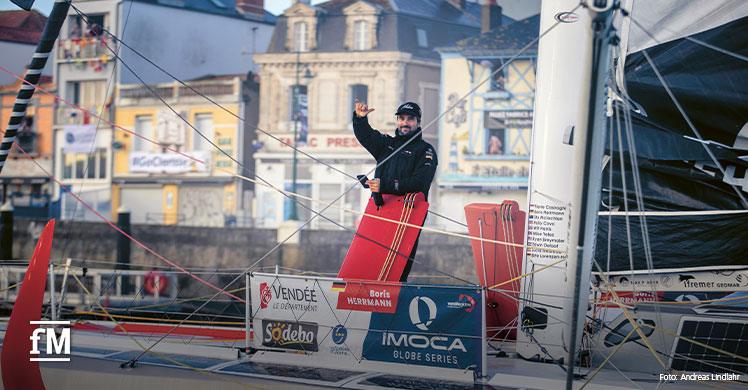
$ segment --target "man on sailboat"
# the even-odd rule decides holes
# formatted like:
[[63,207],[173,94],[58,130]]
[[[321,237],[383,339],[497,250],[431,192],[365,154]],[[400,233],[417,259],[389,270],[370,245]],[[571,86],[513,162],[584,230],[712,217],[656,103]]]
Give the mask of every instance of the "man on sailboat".
[[[421,120],[421,109],[415,102],[406,102],[399,106],[396,112],[397,127],[395,131],[395,136],[386,135],[372,128],[368,121],[368,116],[374,109],[356,99],[353,117],[353,125],[354,133],[359,142],[375,159],[378,165],[375,171],[375,178],[366,181],[373,194],[379,193],[384,194],[404,195],[408,193],[422,192],[426,198],[435,174],[437,165],[437,156],[434,147],[422,139]],[[418,246],[417,238],[401,277],[401,281],[406,281]]]

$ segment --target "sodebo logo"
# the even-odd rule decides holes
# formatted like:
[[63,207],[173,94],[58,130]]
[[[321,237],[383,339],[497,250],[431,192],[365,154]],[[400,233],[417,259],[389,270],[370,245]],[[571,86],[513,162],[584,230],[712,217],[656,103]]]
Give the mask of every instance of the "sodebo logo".
[[[411,322],[420,330],[426,331],[436,317],[437,310],[435,302],[430,297],[416,296],[411,301],[409,305],[409,313]],[[419,307],[421,301],[425,304],[428,311],[427,319],[424,321],[421,319]]]

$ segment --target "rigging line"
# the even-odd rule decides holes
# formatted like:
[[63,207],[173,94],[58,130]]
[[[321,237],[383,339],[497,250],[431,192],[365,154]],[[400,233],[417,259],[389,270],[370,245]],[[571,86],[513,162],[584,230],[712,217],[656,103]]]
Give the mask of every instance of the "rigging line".
[[[116,70],[117,64],[116,60],[113,64],[113,68],[107,82],[107,86],[103,96],[104,100],[99,111],[90,150],[88,154],[89,156],[94,153],[96,148],[97,150],[96,139],[100,129],[100,126],[104,112],[107,106],[107,100],[113,80],[116,78]],[[125,34],[132,8],[132,0],[130,0],[130,6],[126,15],[122,31],[123,36]],[[90,165],[89,163],[89,159],[86,159],[82,177],[86,177]],[[80,196],[83,191],[83,187],[86,180],[82,180],[79,185],[78,195]],[[74,219],[79,205],[76,201],[72,215]],[[87,17],[82,17],[88,27],[92,27]],[[64,254],[68,248],[70,241],[67,241],[65,247],[62,252],[64,258]],[[122,49],[119,46],[117,50]],[[113,95],[111,99],[115,98]],[[72,0],[71,2],[70,1],[72,7]]]
[[[181,80],[165,69],[148,58],[106,29],[101,29],[116,41],[153,66],[165,74],[181,85],[189,89],[196,94],[200,96],[221,109],[230,115],[241,121],[246,123],[245,119],[222,105],[210,97]],[[332,165],[325,162],[302,150],[297,148],[294,144],[289,143],[267,131],[247,123],[252,128],[268,136],[284,145],[296,150],[299,153],[341,174],[354,180],[359,181],[356,177],[345,172]],[[83,13],[73,5],[70,6],[81,15]]]
[[[309,209],[315,213],[303,223],[283,240],[279,242],[245,270],[249,272],[251,269],[265,258],[271,254],[278,248],[301,230],[305,226],[312,222],[318,216],[320,216],[347,230],[349,230],[335,221],[330,220],[321,214],[329,208],[359,184],[358,179],[355,183],[331,202],[319,212]],[[528,49],[536,42],[555,28],[561,22],[559,20],[536,38],[520,50],[516,55],[511,58],[509,62],[523,53]],[[416,138],[411,136],[411,138],[376,165],[375,168],[371,169],[367,174],[372,172],[377,167],[383,164],[395,155],[408,144]],[[475,92],[479,86],[483,84],[493,76],[493,74],[477,85],[462,98],[459,100],[464,100],[466,97]],[[460,101],[459,101],[454,104],[446,111],[441,114],[431,122],[427,124],[427,128],[433,123],[441,118],[447,112],[457,106]],[[177,328],[181,325],[179,323],[174,327],[159,340],[158,340],[147,349],[153,348],[156,345]],[[217,293],[194,312],[190,316],[207,304],[219,294]],[[230,285],[243,275],[239,275],[228,284]],[[136,360],[148,351],[146,350],[133,360]],[[572,12],[579,8],[582,4],[578,4],[571,12]],[[423,131],[423,128],[414,134],[414,137]],[[494,72],[496,73],[503,69],[504,65]],[[299,202],[300,206],[307,208],[304,204]],[[418,261],[414,259],[414,264]],[[442,271],[436,271],[442,274]],[[456,279],[462,279],[455,276]],[[123,61],[123,65],[127,66]]]
[[[629,208],[628,193],[626,181],[625,159],[622,145],[621,124],[619,115],[615,115],[616,119],[616,129],[619,151],[619,160],[621,168],[622,191],[622,195],[624,199],[625,221],[626,228],[628,256],[630,269],[632,279],[634,276],[634,258],[632,246],[631,229],[629,215]],[[620,109],[616,105],[615,110],[617,111]],[[634,293],[636,293],[636,286],[634,286]],[[597,268],[601,271],[601,267]]]
[[685,341],[724,355],[747,362],[748,362],[748,356],[743,356],[735,353],[729,352],[713,346],[706,344],[694,339],[684,336],[678,334],[660,326],[643,323],[642,322],[642,326],[651,328],[667,334],[668,335]]
[[[614,144],[614,136],[613,117],[610,115],[608,121],[609,144],[611,147],[608,170],[609,170],[608,181],[608,206],[611,210],[613,199],[613,181],[614,165],[615,159],[612,155],[612,147]],[[606,259],[606,272],[610,272],[610,267],[612,247],[611,243],[612,241],[612,216],[609,214],[607,219],[608,225],[607,244]],[[603,215],[598,212],[598,216]]]
[[[468,281],[466,281],[461,279],[456,277],[456,276],[445,273],[437,270],[437,272],[444,273],[444,274],[453,278],[458,278],[456,279],[461,280],[467,283],[472,283]],[[203,305],[197,309],[196,310],[196,311],[191,314],[194,314],[198,311],[203,307],[206,305]],[[77,199],[80,201],[85,205],[90,208],[91,210],[90,206],[87,206],[87,204],[80,199]],[[104,218],[99,213],[100,218],[101,218],[106,221],[108,221]],[[212,297],[214,298],[211,298],[211,300],[215,298],[218,294],[217,294]],[[341,226],[340,227],[345,229],[346,228],[340,225],[337,226]],[[233,282],[233,281],[229,283],[230,284],[234,283]],[[209,301],[204,304],[206,304],[210,301],[209,299]],[[336,222],[332,221],[330,221],[334,223]],[[365,237],[361,236],[364,238],[367,238]],[[290,238],[289,236],[286,240],[289,238]],[[243,275],[242,273],[240,276]],[[174,328],[175,329],[174,327],[172,330],[172,332]],[[302,205],[302,206],[306,207],[303,205]],[[185,272],[188,273],[190,272]]]
[[[474,236],[467,234],[453,232],[409,223],[383,217],[377,215],[364,212],[339,206],[333,206],[334,208],[339,209],[345,212],[375,219],[390,223],[396,224],[421,230],[455,237],[464,238],[470,240],[496,244],[513,247],[522,248],[526,247],[530,249],[541,251],[562,253],[566,251],[558,249],[534,246],[506,241],[496,240]],[[233,175],[241,179],[270,188],[283,193],[315,203],[321,204],[325,204],[325,201],[319,200],[314,198],[284,190],[272,185],[265,184],[240,175]],[[347,227],[346,230],[351,231]]]
[[609,361],[627,341],[630,337],[636,330],[636,328],[632,328],[628,333],[623,339],[616,347],[604,360],[590,375],[585,382],[579,389],[582,390],[590,384],[595,377],[604,367]]
[[[194,367],[179,361],[166,354],[155,351],[151,351],[156,356],[179,366],[210,377],[215,377],[224,381],[234,383],[247,388],[254,389],[264,389],[260,387],[239,381],[227,376],[222,376],[207,370]],[[110,321],[139,347],[143,349],[144,347],[138,339],[131,334],[115,320],[104,307],[97,301],[97,303],[100,309],[109,316]],[[80,280],[76,275],[73,275],[74,278],[85,293],[93,298],[93,295]],[[127,363],[123,363],[120,367],[125,367]],[[129,367],[135,367],[133,365]]]
[[[206,282],[201,278],[191,273],[184,268],[156,252],[119,228],[115,224],[73,193],[69,193],[79,202],[80,202],[100,219],[106,223],[121,234],[125,236],[140,247],[173,267],[182,271],[209,287],[221,291],[218,287]],[[42,166],[19,145],[15,145],[27,156],[30,157],[34,164],[52,180],[62,187],[64,187],[63,183]],[[16,75],[0,65],[0,70],[16,77]],[[228,295],[242,302],[244,300],[230,294]],[[67,103],[64,99],[60,98],[58,99]]]
[[[482,85],[491,80],[494,76],[500,72],[510,63],[520,56],[542,38],[550,32],[561,23],[559,19],[536,38],[529,42],[503,64],[478,83],[454,103],[419,130],[405,142],[393,151],[373,168],[367,172],[367,175],[373,172],[379,167],[396,155],[426,129],[427,129],[456,107],[479,89]],[[581,2],[570,11],[572,13],[582,6]],[[350,191],[349,188],[343,195]]]
[[[143,81],[122,59],[107,46],[108,49],[113,52],[113,53],[127,69],[131,72],[140,80],[143,85],[147,88],[165,104],[173,112],[192,128],[205,139],[207,140],[207,138],[189,123],[186,119],[182,118],[179,114],[175,112],[173,108],[170,107],[168,103],[167,103],[146,84]],[[194,91],[223,109],[237,117],[239,119],[243,121],[243,119],[239,117],[227,110],[223,107],[216,103],[206,96],[203,95],[190,86],[188,86],[182,82],[183,81],[177,79],[173,76],[167,72],[162,69],[161,70],[168,74],[173,78]],[[216,145],[214,144],[209,140],[207,141],[210,143],[216,148],[224,154],[228,156],[228,157],[232,159],[232,161],[236,162],[239,167],[240,165],[243,169],[244,168],[242,164],[237,161],[227,154]],[[73,6],[73,7],[76,11],[77,12],[82,15],[82,13],[77,8]],[[443,217],[444,216],[439,215],[438,213],[432,212],[435,215]],[[428,128],[436,119],[430,123],[426,126]],[[324,165],[328,165],[319,161],[315,159],[315,161],[317,161],[323,164]],[[399,149],[392,153],[394,155]],[[119,41],[116,37],[112,37],[115,39]],[[502,69],[497,69],[497,72],[501,70]],[[110,35],[114,35],[112,34],[107,31]],[[154,66],[158,67],[157,65],[153,64]],[[347,175],[351,178],[353,176]],[[386,158],[382,163],[387,160]],[[258,130],[262,131],[262,130],[258,128]],[[349,190],[344,193],[351,191]],[[550,31],[550,27],[549,30],[547,31]],[[129,49],[133,50],[132,48]]]
[[[104,95],[104,101],[99,112],[94,132],[94,136],[88,156],[92,156],[97,148],[96,141],[97,135],[98,135],[104,112],[107,106],[107,96],[109,96],[110,89],[115,78],[116,78],[117,62],[115,61],[112,67],[111,75],[108,80],[106,89]],[[132,0],[130,0],[128,10],[122,28],[122,35],[124,36],[126,32],[133,5]],[[85,167],[83,173],[83,177],[86,177],[90,167],[90,158],[86,158],[85,163]],[[81,180],[79,184],[79,189],[78,196],[81,196],[85,184],[85,180]],[[79,204],[76,201],[71,218],[74,219],[78,209]],[[65,252],[69,249],[69,245],[71,241],[66,241],[65,246],[62,252],[64,257]],[[111,284],[117,279],[115,278],[111,278],[109,284],[104,291],[111,289]],[[88,27],[91,28],[91,24],[87,17],[82,17]],[[113,102],[114,96],[113,94],[109,101]],[[103,41],[103,36],[98,38]],[[72,1],[70,1],[70,5],[72,6]],[[117,50],[122,49],[119,46]],[[88,308],[92,309],[93,305]]]
[[[99,218],[115,230],[129,239],[141,248],[155,256],[159,259],[188,274],[193,278],[213,289],[218,290],[218,294],[223,293],[241,302],[245,302],[243,299],[231,294],[208,282],[198,276],[191,273],[176,263],[159,254],[149,247],[125,232],[105,217],[75,194],[71,193],[71,195]],[[51,180],[55,181],[58,185],[62,186],[63,184],[55,177],[48,172],[34,159],[32,159],[39,168],[49,176]],[[22,152],[27,156],[32,157],[23,149],[17,145]]]
[[[117,58],[141,83],[145,87],[155,96],[173,113],[197,133],[211,145],[234,162],[243,170],[248,171],[245,166],[217,145],[196,128],[185,118],[179,113],[147,84],[143,80],[132,68],[107,46]],[[284,191],[280,192],[289,199],[314,213],[308,220],[293,232],[284,242],[292,237],[296,234],[306,225],[315,219],[318,215],[324,219],[332,221],[328,218],[321,214],[329,208],[359,184],[358,179],[355,184],[349,188],[319,212],[311,209]],[[380,165],[393,156],[403,147],[415,138],[411,138],[378,165]],[[255,177],[271,187],[269,182],[261,177],[255,171]],[[280,246],[275,245],[267,254],[268,255]]]
[[[679,39],[684,39],[715,51],[742,61],[748,62],[748,57],[743,55],[708,43],[698,39],[691,36],[687,36]],[[663,43],[655,37],[650,33],[649,33],[643,25],[632,17],[629,19],[636,25],[658,44]],[[664,31],[672,33],[675,31],[668,29],[664,29]]]
[[445,219],[449,221],[467,228],[468,226],[467,224],[456,220],[439,213],[432,211],[428,210],[427,213],[432,214],[438,217]]
[[[104,317],[110,317],[122,319],[127,319],[143,321],[161,322],[171,323],[181,321],[177,319],[158,318],[139,316],[106,313],[99,311],[83,310],[85,311],[73,311],[70,315],[86,315]],[[231,325],[242,326],[246,323],[243,321],[217,321],[195,320],[189,320],[184,322],[189,324],[210,325]],[[153,332],[150,337],[154,336]],[[97,299],[93,301],[98,301]]]
[[[246,124],[246,120],[217,102],[213,99],[194,88],[156,64],[136,50],[131,47],[107,30],[102,28],[102,30],[112,37],[113,39],[129,49],[137,55],[182,85],[242,122]],[[249,124],[250,127],[293,149],[316,162],[342,174],[358,182],[358,178],[341,170],[336,167],[321,160],[276,136],[271,133],[253,125]],[[129,68],[117,54],[113,52],[116,58],[126,66],[141,82],[147,88],[165,104],[169,105],[150,88],[145,84],[141,78],[137,76],[133,70]],[[459,225],[467,227],[467,225],[431,210],[430,213]],[[71,4],[71,7],[81,16],[85,15],[78,8]],[[196,131],[205,139],[205,136],[192,126],[191,127]],[[219,147],[211,142],[213,146],[221,151],[225,154]],[[245,167],[237,161],[232,159],[236,163],[243,168]],[[110,51],[112,50],[107,46]]]
[[[482,85],[492,78],[494,75],[503,70],[504,67],[520,56],[533,45],[557,26],[561,21],[557,21],[544,32],[520,49],[519,52],[510,58],[500,67],[493,71],[489,76],[479,83],[469,91],[460,99],[430,122],[423,128],[418,131],[409,139],[398,148],[393,151],[390,155],[380,162],[378,162],[374,168],[370,170],[367,174],[369,174],[390,159],[411,142],[415,139],[416,136],[422,133],[425,128],[429,128],[431,125],[439,120],[447,113],[455,108],[460,103],[473,93]],[[149,62],[177,81],[186,86],[183,82],[179,80],[144,57],[135,51],[130,47],[123,43],[124,45]],[[119,60],[142,82],[142,79],[126,65],[122,59],[118,57]],[[150,87],[143,83],[149,90],[163,102],[163,100],[159,95],[154,93]],[[335,202],[350,191],[353,188],[349,188],[339,197],[334,200]],[[206,137],[185,120],[186,123],[196,131],[204,138]],[[358,179],[351,176],[343,172],[343,174],[353,179],[358,185]],[[294,146],[289,145],[284,142],[283,143],[291,147],[300,153],[305,154]],[[209,141],[213,146],[226,155],[226,153],[216,145]],[[573,12],[581,6],[583,5],[580,3],[569,12]],[[217,104],[202,94],[194,90],[194,91],[215,104]],[[255,128],[258,130],[269,135],[268,133],[261,129]],[[243,168],[243,166],[229,156],[234,161]],[[325,164],[316,159],[314,160],[327,166],[327,164]],[[80,12],[77,8],[73,6],[76,12]],[[122,43],[120,40],[113,36],[114,39]],[[168,103],[164,102],[169,108]],[[177,114],[183,120],[185,119]],[[312,219],[317,218],[314,215]],[[106,31],[111,35],[111,32]],[[333,167],[330,168],[338,170]]]
[[[349,310],[349,314],[346,318],[344,322],[341,322],[337,315],[335,307],[334,309],[328,299],[325,291],[320,284],[317,278],[314,283],[318,286],[327,305],[334,317],[336,322],[340,325],[345,326],[350,318],[350,313],[354,310]],[[360,359],[353,351],[353,349],[348,346],[346,342],[347,337],[343,339],[343,344],[353,356],[355,360],[359,363],[363,360],[363,355]],[[322,344],[332,332],[334,328],[331,325],[330,328],[323,338],[317,343]]]
[[694,216],[730,215],[735,214],[748,214],[748,210],[695,210],[693,211],[631,211],[627,213],[616,211],[610,211],[606,212],[602,211],[597,214],[600,216],[621,216],[626,215],[633,216],[637,216],[641,215],[655,217],[671,217]]
[[[648,337],[641,330],[638,326],[638,323],[630,312],[622,302],[616,291],[607,283],[603,283],[608,292],[612,297],[614,301],[620,308],[625,317],[636,331],[638,336],[652,354],[663,369],[667,369],[667,367],[658,355],[658,352],[651,344]],[[593,258],[593,264],[604,277],[606,275],[602,272],[602,268],[599,264],[596,259]]]
[[[636,147],[633,131],[633,126],[631,116],[631,108],[627,102],[623,102],[628,109],[623,112],[624,118],[624,129],[630,148],[629,155],[632,165],[631,172],[632,170],[635,195],[639,210],[645,210],[646,208],[644,201]],[[653,276],[654,263],[652,255],[650,238],[647,221],[645,215],[639,215],[642,238],[642,242],[649,276]],[[661,310],[656,299],[654,304],[657,320],[661,323],[663,322]],[[660,339],[663,349],[667,347],[666,341],[663,334]],[[651,293],[656,294],[654,287],[652,287]]]
[[518,276],[505,281],[501,282],[490,287],[487,288],[493,289],[516,281],[532,275],[536,273],[551,267],[557,265],[562,262],[566,261],[568,260],[564,258],[548,264],[541,267],[537,269]]
[[[612,361],[608,361],[608,363],[619,374],[636,388],[641,389],[639,390],[644,390],[643,387],[635,382],[623,373]],[[596,354],[602,356],[602,354],[593,349],[591,353]]]
[[[685,37],[685,39],[713,50],[723,54],[737,59],[748,63],[748,57],[719,47],[705,42],[695,38],[691,37]],[[635,24],[639,24],[635,20]]]
[[[641,51],[670,98],[693,133],[699,140],[705,150],[722,174],[723,178],[727,175],[723,166],[716,157],[712,151],[704,141],[703,137],[695,126],[677,98],[675,96],[667,83],[650,57],[646,49]],[[744,208],[748,208],[748,202],[740,189],[735,184],[730,184],[730,185],[739,197]]]

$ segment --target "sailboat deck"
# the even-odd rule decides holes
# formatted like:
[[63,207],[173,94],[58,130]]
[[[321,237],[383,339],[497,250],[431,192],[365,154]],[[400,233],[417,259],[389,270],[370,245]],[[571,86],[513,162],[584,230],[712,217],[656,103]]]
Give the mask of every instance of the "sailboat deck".
[[[108,383],[109,390],[132,388],[153,388],[178,385],[180,389],[200,388],[219,383],[225,388],[302,388],[323,388],[328,387],[358,389],[394,388],[413,389],[475,389],[476,384],[470,383],[381,372],[366,372],[342,369],[268,363],[238,355],[236,346],[242,346],[243,341],[232,346],[223,341],[214,342],[213,345],[197,344],[183,336],[168,337],[154,348],[154,352],[140,357],[135,368],[121,368],[121,364],[129,361],[139,355],[142,349],[134,340],[147,347],[160,338],[162,334],[125,335],[87,331],[74,331],[72,337],[72,357],[70,363],[41,363],[45,383],[54,384],[54,388],[77,388],[86,383]],[[552,364],[532,362],[513,357],[512,344],[507,344],[509,357],[489,357],[488,364],[489,379],[479,386],[486,388],[515,389],[557,389],[565,387],[565,373],[561,367]],[[628,372],[622,373],[606,367],[598,373],[586,388],[607,390],[639,388],[644,389],[699,389],[709,385],[717,385],[721,388],[731,389],[746,386],[741,382],[701,382],[679,381],[661,383],[654,375]],[[580,379],[575,382],[575,388],[581,388],[587,379]],[[0,329],[4,338],[4,324]]]

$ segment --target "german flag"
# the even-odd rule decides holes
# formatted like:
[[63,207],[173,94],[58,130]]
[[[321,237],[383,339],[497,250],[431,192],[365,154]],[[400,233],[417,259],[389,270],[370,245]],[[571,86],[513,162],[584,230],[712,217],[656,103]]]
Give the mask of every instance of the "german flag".
[[332,289],[333,291],[344,292],[346,288],[346,282],[342,281],[334,281],[332,285]]

